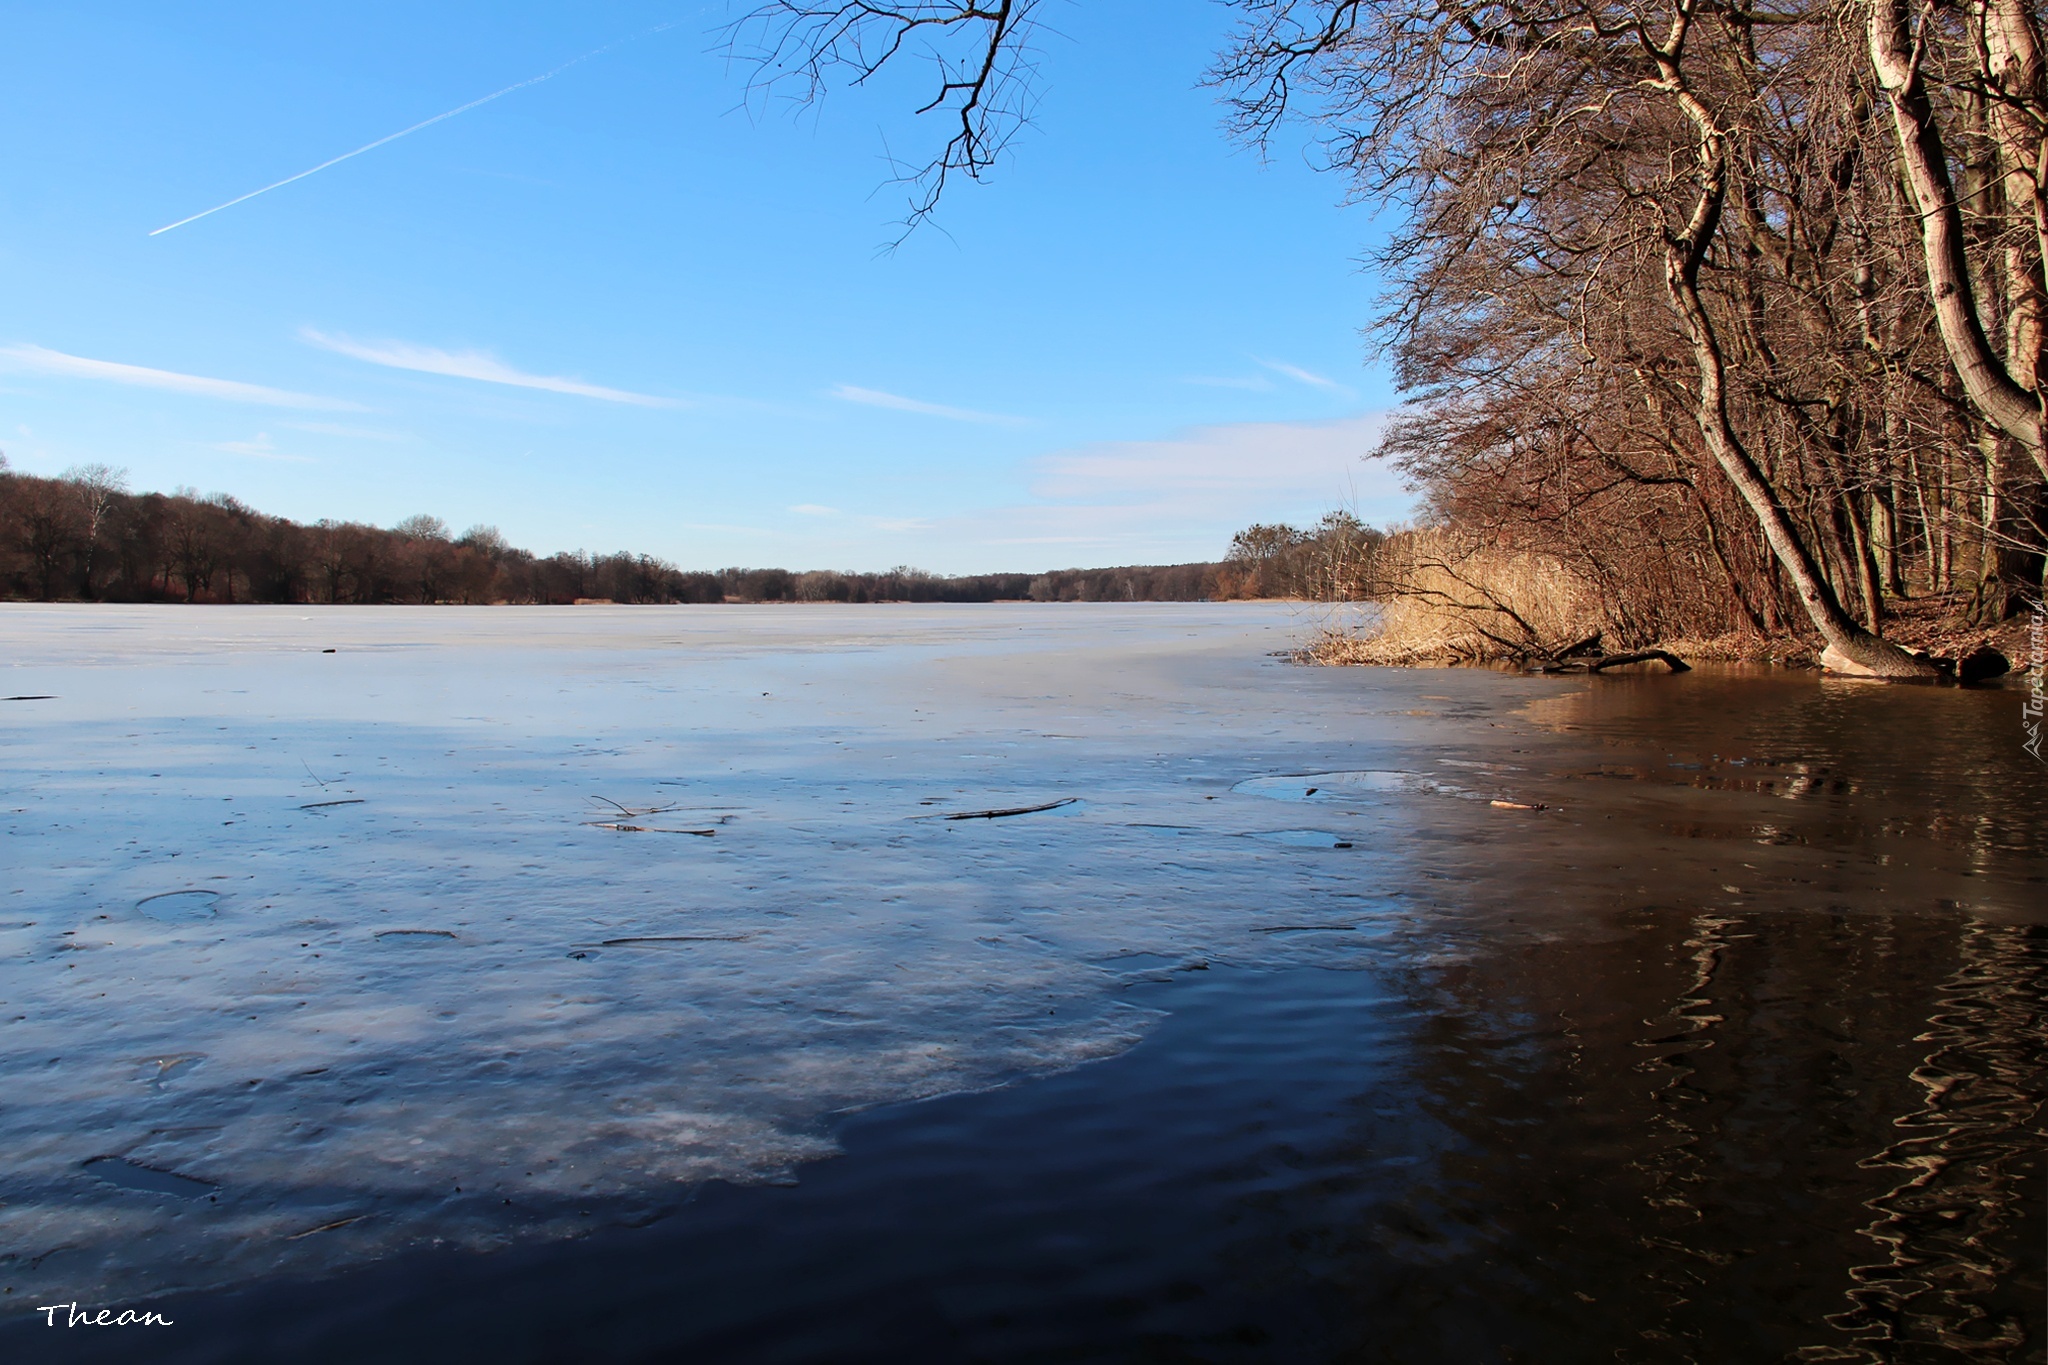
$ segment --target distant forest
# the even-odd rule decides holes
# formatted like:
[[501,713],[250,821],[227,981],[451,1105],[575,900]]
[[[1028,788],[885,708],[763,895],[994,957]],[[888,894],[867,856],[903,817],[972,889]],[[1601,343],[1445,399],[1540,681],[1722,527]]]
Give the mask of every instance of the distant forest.
[[324,520],[310,526],[259,512],[226,494],[130,493],[123,473],[101,465],[78,467],[56,479],[13,472],[0,457],[0,595],[13,600],[242,603],[430,603],[499,604],[795,602],[1188,601],[1309,594],[1320,587],[1313,551],[1319,532],[1264,525],[1238,535],[1229,561],[945,577],[905,566],[878,573],[752,568],[688,571],[648,554],[566,552],[543,557],[513,546],[493,527],[477,526],[457,535],[434,516],[413,516],[390,528]]

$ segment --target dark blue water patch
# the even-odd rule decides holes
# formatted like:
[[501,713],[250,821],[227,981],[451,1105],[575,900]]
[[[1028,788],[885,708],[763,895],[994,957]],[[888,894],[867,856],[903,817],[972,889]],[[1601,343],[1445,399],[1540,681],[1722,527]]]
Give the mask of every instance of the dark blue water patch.
[[83,1162],[83,1169],[100,1180],[121,1188],[141,1192],[170,1195],[188,1199],[204,1197],[215,1192],[218,1187],[210,1182],[148,1166],[115,1156],[100,1156]]

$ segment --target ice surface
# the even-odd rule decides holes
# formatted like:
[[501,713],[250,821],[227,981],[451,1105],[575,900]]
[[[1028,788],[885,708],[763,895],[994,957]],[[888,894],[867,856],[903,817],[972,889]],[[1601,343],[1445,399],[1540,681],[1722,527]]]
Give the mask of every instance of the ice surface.
[[1313,848],[1345,849],[1353,847],[1352,843],[1328,831],[1305,829],[1287,829],[1254,833],[1251,837],[1292,847]]
[[[482,1247],[656,1215],[703,1179],[774,1180],[831,1151],[829,1116],[844,1109],[992,1085],[1118,1053],[1157,1017],[1121,1001],[1129,981],[1200,961],[1343,963],[1404,878],[1386,830],[1433,788],[1359,695],[1358,674],[1298,669],[1266,656],[1298,634],[1286,608],[1234,605],[515,609],[5,607],[5,693],[51,698],[0,710],[6,871],[0,885],[0,1001],[6,1081],[0,1275],[10,1296],[119,1301],[171,1287],[345,1264],[426,1240]],[[1276,797],[1316,787],[1322,830],[1293,829]]]
[[1426,793],[1465,798],[1478,795],[1460,786],[1417,773],[1394,770],[1368,770],[1261,776],[1235,783],[1233,792],[1279,800],[1329,802],[1364,799],[1383,793]]
[[217,912],[218,891],[202,889],[163,892],[148,896],[137,902],[136,907],[141,913],[151,919],[167,923],[176,923],[211,920]]

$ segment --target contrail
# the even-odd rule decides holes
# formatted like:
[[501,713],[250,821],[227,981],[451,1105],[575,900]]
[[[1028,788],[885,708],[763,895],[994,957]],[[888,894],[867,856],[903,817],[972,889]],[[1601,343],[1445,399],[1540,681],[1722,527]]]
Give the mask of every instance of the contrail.
[[574,58],[542,74],[519,82],[413,125],[288,177],[149,232],[149,236],[160,235],[307,177],[345,161],[517,91],[546,81],[572,67],[618,47],[676,26],[674,22],[659,25],[628,38],[617,40]]

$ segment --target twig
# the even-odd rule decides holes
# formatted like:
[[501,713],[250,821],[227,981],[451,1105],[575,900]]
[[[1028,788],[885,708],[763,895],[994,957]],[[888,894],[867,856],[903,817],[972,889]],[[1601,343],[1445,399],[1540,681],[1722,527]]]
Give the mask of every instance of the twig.
[[603,796],[593,796],[589,798],[614,807],[625,818],[635,818],[648,815],[666,813],[677,809],[677,804],[673,803],[638,809],[629,807]]
[[712,829],[670,829],[643,826],[615,821],[588,821],[581,823],[588,827],[602,828],[619,832],[648,832],[680,834],[702,837],[715,837],[716,831]]
[[955,821],[973,819],[992,819],[1046,811],[1072,804],[1079,799],[1070,797],[1043,804],[1023,807],[986,810],[942,815],[942,820]]
[[343,1218],[287,1236],[284,1240],[294,1241],[320,1233],[338,1229],[366,1219],[375,1215],[366,1214]]

